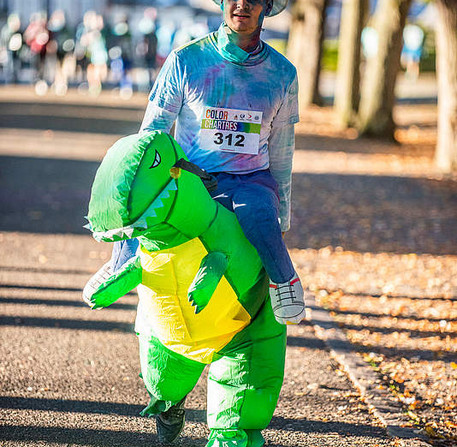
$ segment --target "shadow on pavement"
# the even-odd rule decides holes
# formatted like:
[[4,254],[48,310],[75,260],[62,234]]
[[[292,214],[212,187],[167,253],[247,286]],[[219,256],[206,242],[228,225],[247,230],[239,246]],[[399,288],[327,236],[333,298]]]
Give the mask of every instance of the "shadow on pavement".
[[[392,153],[392,144],[387,144],[378,143],[375,150],[372,143],[376,140],[370,140],[361,138],[352,140],[347,138],[335,136],[310,134],[304,134],[296,133],[296,140],[296,151],[338,152],[342,152],[355,154],[380,152]],[[366,141],[366,145],[362,145],[364,141]]]
[[108,321],[65,319],[48,318],[8,316],[0,316],[0,326],[34,327],[46,328],[65,329],[99,331],[114,331],[126,333],[134,333],[134,323]]
[[115,414],[123,416],[139,416],[140,411],[146,406],[120,403],[76,400],[46,399],[16,397],[2,396],[0,399],[0,408],[4,409],[17,410],[51,411],[56,412],[66,412],[96,414]]
[[99,163],[93,162],[73,160],[29,158],[2,156],[0,160],[0,207],[2,211],[0,218],[0,231],[21,231],[39,233],[58,233],[91,234],[82,227],[87,223],[84,218],[87,212],[91,186]]
[[407,333],[409,337],[414,338],[423,338],[430,337],[445,338],[451,336],[456,333],[452,331],[443,330],[439,331],[435,330],[416,330],[408,328],[402,328],[397,326],[387,327],[368,325],[357,325],[353,324],[339,323],[340,327],[347,331],[356,331],[365,330],[371,333],[390,334],[396,333],[400,334],[403,333]]
[[[350,344],[344,340],[329,338],[329,340],[333,347],[338,349],[341,351],[349,352],[353,351],[361,353],[368,353],[373,352],[385,354],[388,358],[405,358],[411,360],[440,360],[449,363],[455,361],[455,352],[444,352],[441,350],[429,350],[406,348],[389,347],[383,344],[366,346],[358,343],[353,342]],[[314,344],[311,344],[311,341],[305,337],[298,337],[288,336],[287,345],[293,347],[300,347],[310,349],[312,349]],[[370,330],[373,328],[361,326],[356,329],[362,330],[366,329]],[[436,336],[438,333],[431,333],[431,336]],[[319,322],[317,319],[313,321]]]
[[[457,296],[451,297],[442,297],[428,296],[406,295],[378,294],[371,294],[356,292],[349,292],[342,289],[337,290],[346,295],[351,295],[351,296],[364,298],[365,297],[378,298],[385,297],[389,299],[403,299],[423,301],[435,301],[439,300],[452,301],[457,301]],[[327,292],[331,293],[336,291],[328,289]],[[433,320],[433,318],[427,317],[427,320]],[[396,316],[396,318],[403,318],[400,316]],[[339,310],[337,311],[340,313],[344,313]],[[413,318],[412,316],[405,318]],[[437,320],[440,321],[440,319]]]
[[[13,297],[15,298],[0,297],[0,304],[18,304],[22,305],[45,306],[52,306],[75,307],[88,308],[87,304],[81,300],[69,300],[41,299],[25,298],[21,298]],[[109,306],[110,309],[125,310],[132,311],[136,311],[137,307],[135,304],[127,304],[117,302]]]
[[298,337],[287,335],[287,347],[295,347],[311,349],[315,349],[326,350],[324,342],[318,339],[310,337]]
[[[415,178],[376,176],[321,174],[294,174],[293,178],[292,217],[292,230],[287,233],[286,240],[290,248],[312,248],[317,249],[327,246],[341,246],[345,250],[360,252],[427,253],[441,255],[456,255],[457,249],[457,183]],[[0,219],[0,231],[21,231],[39,233],[59,233],[90,234],[83,228],[90,195],[90,188],[99,164],[95,162],[55,159],[25,158],[5,156],[0,158],[0,205],[2,212]]]
[[[82,292],[84,288],[78,287],[74,288],[70,287],[46,286],[31,285],[9,284],[0,284],[0,288],[7,289],[20,289],[31,290],[48,291],[52,292],[56,291],[69,292]],[[137,296],[137,292],[131,291],[124,296]]]
[[[160,445],[155,433],[134,432],[113,430],[101,430],[83,428],[79,429],[72,428],[52,427],[30,426],[10,426],[3,428],[0,439],[6,441],[26,441],[29,443],[33,441],[43,441],[51,444],[60,443],[64,445],[79,445],[99,447],[103,446],[110,447],[116,446],[123,447],[130,445],[137,447],[148,447]],[[181,437],[177,445],[189,447],[201,447],[205,445],[206,439],[196,439]]]
[[[69,329],[83,331],[87,330],[92,331],[113,331],[134,334],[134,324],[127,322],[121,322],[98,320],[83,320],[73,319],[45,318],[22,316],[10,316],[0,315],[0,326],[28,327],[58,329]],[[287,346],[310,349],[326,350],[325,344],[322,340],[315,338],[302,336],[298,337],[292,336],[287,336]],[[5,298],[0,298],[0,303],[32,304],[49,305],[52,300]],[[115,303],[110,308],[121,310],[136,310],[136,306],[127,304]],[[70,305],[74,304],[78,307],[87,307],[81,300],[81,306],[76,301],[69,301]],[[64,300],[58,300],[56,305],[69,305],[60,303]]]
[[292,210],[292,226],[286,237],[288,247],[302,249],[309,248],[318,249],[326,246],[341,247],[345,250],[361,252],[425,253],[443,255],[457,255],[457,182],[448,182],[419,178],[355,175],[317,174],[293,174]]
[[[55,412],[97,414],[113,414],[121,416],[136,417],[140,417],[140,412],[144,409],[146,405],[125,404],[126,403],[76,400],[46,399],[16,397],[4,396],[0,398],[0,409],[19,410],[50,411]],[[197,422],[206,422],[206,411],[194,409],[186,409],[186,420]],[[147,398],[145,394],[145,403]]]
[[0,288],[7,289],[22,289],[29,290],[50,291],[54,291],[75,292],[82,292],[83,289],[79,287],[69,287],[47,286],[25,285],[15,284],[0,284]]
[[[81,269],[69,268],[65,269],[51,268],[36,267],[16,266],[0,266],[0,271],[15,272],[23,272],[23,273],[27,272],[49,274],[47,273],[60,274],[65,274],[72,275],[70,274],[85,275],[89,275],[93,274],[93,271],[88,269]],[[9,286],[12,287],[26,287],[24,286]],[[68,288],[64,290],[69,290]]]
[[[59,428],[55,427],[14,426],[10,427],[4,427],[0,436],[0,440],[16,441],[27,440],[73,443],[98,446],[103,445],[155,445],[155,434],[151,433],[147,434],[105,430]],[[76,400],[45,399],[14,397],[0,397],[0,408],[8,410],[26,410],[71,413],[100,414],[107,414],[115,416],[139,417],[139,413],[144,407],[140,405],[118,403]],[[273,416],[270,428],[303,433],[337,433],[341,435],[370,437],[374,438],[386,436],[382,428],[366,425],[337,422],[327,422],[304,419],[285,418],[280,416]],[[186,417],[187,421],[206,423],[206,414],[205,410],[186,409]],[[200,440],[181,438],[179,444],[189,447]],[[150,444],[143,444],[144,440]],[[202,445],[206,442],[202,439]]]
[[352,342],[355,351],[359,353],[369,353],[373,352],[385,355],[387,358],[391,359],[395,358],[398,359],[405,358],[411,361],[418,361],[423,360],[430,361],[434,361],[438,360],[445,363],[455,362],[455,352],[445,352],[437,348],[437,350],[426,350],[400,347],[402,348],[389,347],[380,343],[381,344],[367,346],[357,343]]
[[78,104],[27,103],[0,102],[0,128],[38,129],[49,130],[62,130],[76,132],[114,134],[129,134],[136,133],[143,117],[144,111],[136,108],[120,108]]
[[[402,154],[402,146],[391,141],[386,140],[362,137],[352,139],[342,136],[310,134],[306,134],[296,133],[296,152],[304,151],[331,152],[342,152],[350,154]],[[422,128],[427,127],[421,122],[420,127]],[[436,124],[430,126],[431,128],[436,127]]]
[[343,422],[334,422],[303,419],[296,419],[274,416],[269,428],[309,434],[314,433],[337,433],[341,435],[356,436],[375,438],[385,438],[385,432],[383,428],[369,425],[354,424]]
[[[0,326],[31,327],[58,329],[63,329],[99,331],[113,331],[127,333],[134,333],[134,324],[127,322],[119,322],[99,320],[82,320],[72,319],[46,318],[19,316],[8,316],[0,315]],[[314,338],[287,336],[287,345],[291,347],[295,347],[324,350],[326,349],[324,343],[320,340]],[[129,310],[125,306],[121,308],[118,304],[117,309]],[[11,299],[11,302],[16,302],[16,299]],[[0,299],[0,303],[5,301]],[[132,306],[134,311],[136,306]],[[113,305],[109,307],[117,307]]]
[[[342,310],[338,309],[338,315],[357,315],[364,318],[376,318],[391,317],[391,315],[384,314],[380,314],[356,311],[352,310],[350,311]],[[415,315],[395,315],[395,319],[400,320],[409,320],[420,321],[425,320],[429,322],[439,322],[443,320],[443,318],[435,317],[423,317]],[[446,321],[451,322],[457,322],[457,318],[446,318]],[[431,297],[427,299],[432,299]],[[436,298],[433,300],[436,301]],[[456,299],[453,300],[456,301]]]

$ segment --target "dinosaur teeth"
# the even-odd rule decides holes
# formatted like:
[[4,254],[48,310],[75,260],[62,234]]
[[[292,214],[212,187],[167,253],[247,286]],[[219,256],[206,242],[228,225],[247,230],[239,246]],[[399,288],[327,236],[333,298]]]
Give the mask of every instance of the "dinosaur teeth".
[[145,220],[144,221],[135,223],[135,229],[142,230],[147,229],[148,225],[147,227],[147,224]]
[[131,238],[133,236],[134,228],[128,228],[123,231],[123,235],[128,236],[126,237]]
[[148,224],[148,219],[152,220],[158,217],[156,210],[162,208],[159,212],[159,217],[162,218],[164,213],[164,200],[170,199],[171,195],[170,192],[177,190],[176,180],[172,179],[166,186],[162,192],[142,215],[133,223],[125,227],[99,232],[94,231],[90,222],[83,227],[93,231],[93,237],[98,241],[104,240],[105,241],[121,240],[126,237],[131,238],[135,232],[135,230],[140,231],[147,229],[151,225],[160,223],[160,219],[156,219],[157,223],[153,221]]
[[159,196],[154,202],[154,208],[162,208],[164,206],[162,201],[161,198],[163,198]]

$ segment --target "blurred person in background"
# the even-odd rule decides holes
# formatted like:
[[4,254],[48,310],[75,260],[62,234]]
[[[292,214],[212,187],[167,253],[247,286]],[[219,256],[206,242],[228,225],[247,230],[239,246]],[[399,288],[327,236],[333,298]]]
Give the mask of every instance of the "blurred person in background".
[[45,64],[47,47],[49,40],[49,32],[47,28],[46,17],[44,13],[40,12],[32,14],[29,24],[24,33],[24,40],[31,52],[31,59],[34,70],[35,91],[38,95],[42,95],[47,92],[48,86],[44,79],[45,73]]
[[75,43],[72,31],[69,27],[63,10],[55,10],[52,14],[48,22],[48,28],[50,35],[50,40],[47,47],[47,60],[51,66],[50,70],[52,74],[52,82],[54,90],[57,95],[65,95],[68,88],[68,79],[74,72],[74,63],[73,52],[75,47]]
[[90,10],[85,12],[82,22],[77,27],[75,37],[75,45],[74,54],[76,65],[76,79],[82,89],[84,87],[87,80],[87,70],[89,63],[89,53],[90,33],[96,22],[96,11]]
[[107,42],[110,61],[110,66],[113,78],[119,84],[120,94],[122,98],[127,99],[131,97],[133,90],[132,80],[130,74],[133,63],[134,55],[132,36],[127,16],[124,13],[115,18],[114,25],[108,29],[107,36]]
[[406,70],[405,77],[410,80],[414,81],[418,78],[420,70],[420,62],[422,54],[424,41],[424,32],[417,24],[408,24],[404,27],[403,34],[403,47],[401,55],[401,62],[404,69]]
[[173,39],[172,44],[172,48],[175,49],[180,47],[191,41],[193,37],[192,27],[194,26],[194,18],[187,17],[180,22],[179,26],[178,26]]
[[190,17],[183,20],[180,24],[179,28],[176,32],[173,39],[172,48],[175,49],[180,47],[193,40],[206,35],[209,31],[207,20],[198,19],[190,18]]
[[19,75],[21,68],[21,60],[20,55],[23,45],[23,37],[21,31],[21,22],[18,14],[10,14],[5,25],[0,29],[0,63],[3,68],[6,83],[17,83],[19,80]]
[[140,34],[139,38],[135,46],[135,65],[141,69],[143,69],[145,76],[141,75],[139,80],[137,80],[140,90],[149,91],[156,77],[157,61],[157,47],[158,41],[156,33],[156,21],[157,11],[153,8],[146,8],[142,17],[138,24],[138,30]]
[[89,95],[98,96],[102,89],[102,83],[106,80],[108,72],[107,64],[108,62],[108,54],[104,32],[104,20],[102,15],[96,14],[93,19],[93,24],[86,36],[87,42],[87,46],[90,62],[87,68],[87,76],[89,91]]
[[175,35],[176,31],[176,27],[173,21],[167,19],[162,21],[158,21],[157,25],[157,29],[156,33],[158,42],[157,43],[157,58],[158,66],[161,67],[172,50],[173,48],[173,42]]

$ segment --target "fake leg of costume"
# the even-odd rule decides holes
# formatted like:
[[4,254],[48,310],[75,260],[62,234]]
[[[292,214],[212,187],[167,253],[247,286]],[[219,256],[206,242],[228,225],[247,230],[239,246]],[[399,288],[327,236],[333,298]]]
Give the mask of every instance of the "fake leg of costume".
[[142,411],[141,415],[153,416],[167,410],[173,405],[177,403],[185,397],[194,387],[203,371],[205,364],[200,363],[186,358],[164,347],[158,339],[139,334],[139,342],[140,358],[142,377],[148,392],[151,398],[149,405]]
[[265,444],[260,430],[267,428],[273,415],[283,380],[286,345],[286,327],[276,322],[270,305],[266,302],[252,323],[240,333],[220,352],[220,358],[213,362],[210,367],[208,381],[208,425],[211,431],[207,447],[260,447]]
[[225,207],[234,212],[247,239],[255,247],[270,278],[276,283],[283,283],[290,280],[295,273],[292,263],[282,236],[278,220],[279,212],[279,201],[277,193],[277,185],[268,169],[244,175],[223,174],[215,174],[218,181],[218,189],[212,193],[213,198],[220,202]]

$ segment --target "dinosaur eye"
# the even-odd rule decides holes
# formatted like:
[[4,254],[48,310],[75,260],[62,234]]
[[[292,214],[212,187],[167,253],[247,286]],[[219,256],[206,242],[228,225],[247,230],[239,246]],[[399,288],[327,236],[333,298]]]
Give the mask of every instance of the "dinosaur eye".
[[157,167],[160,163],[161,162],[161,158],[159,153],[157,150],[156,153],[155,158],[153,163],[150,167],[150,169],[153,168]]

